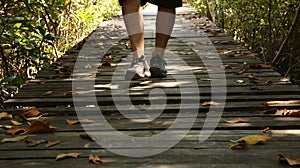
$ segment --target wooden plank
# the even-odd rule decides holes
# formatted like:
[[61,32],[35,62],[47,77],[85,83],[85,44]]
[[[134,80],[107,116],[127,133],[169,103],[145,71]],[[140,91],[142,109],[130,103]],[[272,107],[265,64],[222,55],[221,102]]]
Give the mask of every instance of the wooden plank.
[[[271,154],[263,156],[264,155],[256,156],[251,156],[246,159],[242,158],[246,156],[241,157],[237,156],[217,156],[209,155],[212,153],[208,153],[208,155],[196,156],[187,155],[177,156],[161,156],[142,158],[113,157],[102,157],[104,164],[100,165],[102,167],[120,167],[125,165],[131,167],[148,167],[146,168],[163,167],[188,168],[193,167],[214,167],[218,168],[229,167],[236,168],[243,167],[247,168],[254,167],[266,167],[271,166],[275,168],[289,167],[285,164],[280,164],[276,155],[276,154],[271,155]],[[57,162],[52,158],[48,159],[42,158],[38,160],[29,159],[23,160],[16,160],[10,161],[0,162],[1,167],[5,168],[9,165],[16,167],[20,165],[24,165],[24,168],[28,168],[33,165],[40,165],[44,167],[50,168],[63,167],[67,167],[71,165],[75,168],[90,167],[100,167],[88,163],[87,156],[81,156],[79,159],[63,160]],[[261,160],[261,158],[264,158],[263,161],[257,162],[257,160]],[[202,151],[198,151],[198,153],[202,153]]]
[[[86,160],[83,165],[87,165],[87,159],[90,154],[96,154],[100,155],[107,164],[117,164],[114,166],[118,166],[126,164],[132,165],[137,163],[145,165],[145,163],[153,165],[160,164],[194,164],[207,164],[211,165],[218,164],[244,164],[257,166],[261,165],[266,166],[266,165],[274,167],[283,167],[278,161],[277,153],[287,153],[295,155],[297,154],[297,149],[279,150],[265,150],[262,146],[254,149],[252,148],[248,150],[240,150],[218,149],[208,149],[210,150],[203,149],[199,150],[191,149],[188,150],[184,149],[172,149],[159,155],[155,156],[142,158],[138,158],[116,157],[116,155],[109,154],[108,152],[101,150],[64,150],[62,151],[50,150],[46,153],[42,151],[14,151],[16,152],[7,151],[5,157],[1,152],[0,157],[1,158],[5,159],[12,155],[15,157],[12,159],[24,159],[28,160],[37,159],[50,159],[56,164],[62,164],[66,166],[70,164],[75,165],[79,159],[63,160],[58,162],[54,162],[55,156],[61,152],[80,152],[83,154],[79,157]],[[112,157],[115,159],[107,160]]]
[[[300,94],[290,95],[281,95],[274,98],[275,94],[271,95],[246,95],[248,96],[242,95],[226,95],[226,101],[229,102],[256,101],[260,101],[263,103],[269,101],[275,101],[300,100]],[[16,97],[15,99],[11,99],[6,102],[8,104],[23,105],[27,103],[49,103],[53,102],[54,103],[61,104],[65,103],[68,104],[73,102],[73,98],[69,96],[62,96],[58,95],[58,96],[53,93],[54,95],[47,96],[37,99],[33,96],[28,96]],[[113,100],[111,96],[103,97],[98,97],[98,105],[103,106],[108,105],[112,105],[115,103],[123,104],[128,101],[128,97],[124,95],[119,95]],[[150,104],[148,96],[139,96],[135,97],[131,97],[130,99],[133,104]],[[176,104],[181,103],[182,97],[174,95],[167,97],[167,104]],[[188,102],[199,99],[199,97],[195,96],[190,96],[186,95],[188,96],[184,96],[184,100]],[[93,100],[91,97],[82,95],[80,102],[90,102]],[[211,96],[201,96],[199,104],[209,100],[211,100]],[[220,96],[216,95],[218,96],[214,96],[214,100],[216,101],[224,99],[224,96]],[[154,97],[151,98],[154,99]]]
[[[26,151],[35,150],[69,150],[76,149],[80,150],[91,149],[103,149],[99,144],[90,140],[79,138],[79,132],[62,132],[64,133],[47,134],[43,134],[35,136],[36,137],[26,138],[29,140],[40,140],[42,139],[50,141],[55,141],[59,140],[60,143],[50,148],[45,148],[45,143],[32,147],[27,146],[25,142],[7,143],[2,145],[0,151],[5,152],[5,151],[20,150],[28,150]],[[236,135],[232,134],[214,134],[209,137],[205,142],[199,143],[198,138],[198,134],[196,134],[187,136],[172,148],[175,149],[224,149],[229,150],[229,145],[234,144],[229,141],[239,139],[244,136],[252,135],[253,134],[238,133],[237,131]],[[283,137],[292,139],[286,140],[280,136],[276,135],[272,135],[271,139],[267,143],[261,144],[265,150],[280,149],[296,149],[300,147],[298,141],[295,137],[289,136],[285,136]],[[133,136],[139,136],[146,135],[144,136],[153,135],[150,132],[142,131],[132,131],[128,132],[121,132]],[[166,137],[161,139],[162,142],[165,141],[171,142],[170,138]],[[98,134],[100,135],[107,136],[111,135],[108,133]],[[152,147],[155,148],[161,147],[157,144]],[[124,142],[123,140],[119,140],[120,143]],[[253,145],[254,148],[260,145]],[[182,133],[179,130],[178,133]],[[256,131],[259,132],[259,130]]]
[[[164,130],[168,128],[173,124],[175,124],[175,119],[180,119],[180,125],[176,123],[177,125],[172,128],[175,130],[185,129],[182,127],[190,124],[190,122],[195,121],[193,125],[192,130],[201,130],[204,124],[206,118],[181,118],[176,118],[176,116],[172,118],[158,118],[150,122],[135,122],[121,116],[118,118],[114,118],[106,119],[107,122],[115,128],[121,131],[129,131],[152,130]],[[272,129],[300,129],[300,118],[290,117],[242,117],[248,122],[242,123],[232,124],[224,122],[223,119],[216,119],[206,121],[208,123],[213,123],[218,122],[216,129],[219,130],[237,130],[241,129],[250,130],[260,129],[261,130],[264,128],[269,127]],[[69,125],[66,123],[66,119],[76,119],[78,118],[69,116],[67,117],[48,117],[47,119],[51,120],[51,124],[56,127],[58,127],[60,132],[73,131],[78,132],[83,130],[82,125]],[[87,115],[82,117],[87,119],[94,120],[94,123],[84,124],[84,129],[91,131],[110,131],[112,130],[102,126],[104,125],[103,120],[100,120],[99,117],[95,115]],[[144,120],[141,115],[136,115],[135,121],[136,120],[144,121],[147,117],[147,113]],[[234,119],[238,117],[230,117],[225,120]],[[0,122],[4,125],[8,125],[10,123],[6,123]]]
[[[128,92],[132,95],[138,94],[140,96],[147,96],[150,91],[155,88],[159,88],[163,90],[166,95],[174,95],[183,94],[193,96],[195,93],[194,89],[198,87],[200,95],[210,95],[213,89],[216,93],[227,93],[227,95],[259,95],[282,94],[283,92],[288,95],[298,94],[300,90],[298,86],[294,85],[288,85],[290,86],[282,85],[262,85],[258,86],[253,84],[254,85],[244,86],[240,85],[228,87],[225,91],[223,87],[218,87],[218,85],[213,88],[208,86],[209,87],[201,86],[196,86],[189,84],[179,84],[176,82],[166,82],[152,83],[152,85],[137,84],[130,87],[130,91],[121,90],[121,86],[128,86],[128,81],[127,84],[122,82],[119,86],[117,81],[114,86],[119,88],[112,90],[106,86],[100,85],[97,90],[96,96],[111,96],[113,91],[115,95],[119,95]],[[53,84],[52,87],[48,87],[41,85],[34,85],[26,87],[29,90],[24,90],[19,93],[21,94],[26,95],[32,95],[34,89],[37,97],[48,97],[43,95],[44,93],[52,89],[54,96],[57,92],[61,97],[66,92],[72,91],[72,86],[68,85],[64,85],[58,86]],[[75,90],[74,94],[79,94],[83,96],[86,94],[89,94],[90,88],[86,89],[81,89]],[[210,81],[202,81],[204,82],[210,85]],[[179,85],[182,90],[184,87],[184,91],[179,91]],[[85,83],[83,83],[82,87],[87,87]],[[185,82],[189,82],[186,79]]]
[[[66,105],[65,106],[55,107],[36,107],[38,110],[51,116],[57,116],[61,115],[70,116],[76,116],[77,114],[74,108],[70,106]],[[222,116],[227,117],[259,117],[272,116],[272,114],[260,114],[254,111],[258,109],[239,109],[237,110],[226,110],[224,111]],[[28,110],[28,107],[22,107],[18,108],[6,108],[1,111],[5,111],[10,113],[15,116],[23,112]],[[118,112],[110,111],[111,112],[107,111],[108,112],[104,112],[107,118],[115,117],[117,118],[121,116]],[[96,113],[94,112],[98,110],[97,108],[89,108],[85,110],[86,115],[90,115]],[[175,117],[173,116],[177,114],[171,113],[164,113],[159,117]],[[202,113],[198,113],[198,117],[206,117],[206,113],[204,112],[200,112]],[[270,107],[265,109],[271,111],[276,112],[276,108],[275,108]]]

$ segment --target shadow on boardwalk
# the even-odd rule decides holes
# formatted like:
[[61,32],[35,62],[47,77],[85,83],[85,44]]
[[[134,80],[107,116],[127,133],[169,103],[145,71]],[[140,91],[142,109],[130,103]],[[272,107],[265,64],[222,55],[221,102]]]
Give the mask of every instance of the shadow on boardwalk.
[[[6,102],[6,109],[0,109],[13,114],[14,119],[18,120],[17,115],[29,107],[35,107],[44,114],[40,120],[49,119],[52,125],[59,128],[55,133],[45,134],[39,134],[27,137],[27,140],[34,140],[61,141],[58,145],[46,149],[43,144],[32,147],[28,147],[24,141],[0,144],[0,168],[22,167],[26,168],[39,167],[97,167],[88,161],[90,154],[99,155],[103,163],[101,167],[252,167],[289,167],[278,161],[278,154],[288,155],[292,158],[299,157],[300,119],[296,117],[274,115],[278,109],[296,110],[300,108],[300,91],[299,87],[282,80],[281,76],[271,68],[266,66],[250,52],[217,28],[205,27],[199,17],[192,8],[187,5],[179,9],[176,23],[166,56],[167,67],[169,74],[166,79],[148,79],[137,81],[127,82],[123,80],[124,73],[131,60],[125,29],[115,25],[122,23],[122,19],[118,17],[114,18],[95,31],[89,40],[89,44],[100,49],[89,55],[84,55],[80,44],[69,51],[50,68],[40,72],[37,78],[21,89],[20,93]],[[162,138],[160,143],[153,146],[135,146],[136,151],[158,150],[166,147],[160,144],[166,144],[183,135],[183,139],[173,147],[157,155],[139,158],[120,156],[109,151],[112,150],[121,150],[125,153],[132,153],[133,147],[124,148],[121,140],[113,138],[114,128],[125,135],[136,137],[150,137],[161,133],[177,122],[181,116],[180,126],[173,127],[170,135]],[[154,41],[154,31],[155,15],[153,6],[149,6],[144,12],[146,36],[145,42],[146,55],[151,55]],[[232,141],[249,135],[257,135],[270,136],[270,140],[261,145],[253,145],[247,149],[229,149]],[[107,149],[90,140],[79,136],[86,131],[97,136],[99,143],[103,139],[111,139],[111,146]],[[205,123],[212,127],[217,122],[216,128],[204,143],[199,143],[199,135]],[[57,154],[73,152],[81,153],[80,158],[55,161]],[[77,57],[85,58],[86,62],[79,67],[82,73],[71,77]],[[67,119],[77,119],[87,118],[95,122],[75,125],[66,124]],[[77,97],[84,112],[79,115],[73,106],[73,96]],[[109,46],[109,50],[101,62],[96,62],[100,57],[100,50]],[[199,101],[197,105],[197,113],[195,117],[188,115],[193,108],[195,100]],[[149,121],[149,117],[162,108],[164,112],[154,120]],[[119,110],[124,110],[137,117],[131,120],[121,114]],[[224,121],[241,118],[246,121],[242,123],[231,124]],[[164,107],[160,90],[164,92],[167,100]],[[1,129],[0,138],[11,137],[5,134],[5,128]],[[222,74],[226,75],[226,89],[219,81],[223,81]],[[1,120],[0,125],[11,125],[10,120]],[[222,118],[219,122],[218,115],[213,113],[222,109]],[[99,122],[99,118],[103,113],[105,118],[106,122]],[[261,131],[269,126],[270,131],[267,135]],[[114,39],[124,35],[124,38],[116,43]],[[187,115],[179,116],[181,108],[185,111]],[[223,101],[226,94],[226,104],[216,104]],[[212,115],[216,115],[209,121],[205,120]],[[96,66],[97,75],[91,71]],[[78,86],[71,88],[74,80]],[[94,86],[86,85],[86,82],[92,82]],[[150,105],[156,102],[157,104],[149,109]],[[107,130],[107,123],[113,127]],[[190,130],[185,137],[185,129]],[[181,127],[190,124],[191,128]],[[97,99],[97,105],[92,103]],[[127,85],[127,89],[121,88]],[[12,108],[17,106],[22,108]],[[102,113],[98,113],[100,108]],[[146,112],[141,114],[141,110]],[[24,125],[19,127],[28,127]]]

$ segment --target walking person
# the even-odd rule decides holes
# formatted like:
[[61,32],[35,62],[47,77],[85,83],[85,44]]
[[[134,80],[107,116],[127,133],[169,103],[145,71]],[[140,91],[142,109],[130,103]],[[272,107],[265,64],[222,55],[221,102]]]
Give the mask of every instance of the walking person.
[[[171,35],[175,21],[176,11],[176,7],[182,7],[182,0],[119,0],[119,2],[122,7],[122,12],[127,31],[132,48],[133,52],[133,60],[130,67],[127,71],[125,77],[126,80],[133,80],[142,78],[146,77],[159,78],[163,78],[167,76],[167,71],[165,67],[167,64],[164,58],[165,51],[166,47]],[[141,10],[141,6],[145,5],[148,2],[154,4],[158,6],[158,12],[156,20],[156,28],[155,49],[153,50],[152,57],[150,60],[150,67],[147,61],[144,52],[144,23],[143,16]]]

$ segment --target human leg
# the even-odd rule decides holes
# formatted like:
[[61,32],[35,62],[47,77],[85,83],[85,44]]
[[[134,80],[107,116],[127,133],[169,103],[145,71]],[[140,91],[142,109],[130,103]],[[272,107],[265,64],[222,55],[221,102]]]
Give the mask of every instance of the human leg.
[[142,78],[146,76],[150,77],[150,73],[148,64],[144,56],[144,24],[143,17],[141,13],[141,0],[123,0],[122,5],[122,11],[124,20],[133,52],[133,61],[130,68],[126,71],[125,79],[128,80]]
[[130,42],[134,53],[134,57],[137,58],[143,55],[144,55],[144,24],[143,17],[141,13],[141,0],[124,0],[122,6],[122,12],[124,19]]
[[152,59],[150,61],[150,67],[151,77],[157,77],[161,78],[167,76],[167,72],[165,68],[166,62],[165,63],[164,58],[165,50],[166,48],[172,32],[175,21],[175,15],[176,11],[175,8],[161,7],[159,7],[156,22],[156,33],[155,48],[152,55]]

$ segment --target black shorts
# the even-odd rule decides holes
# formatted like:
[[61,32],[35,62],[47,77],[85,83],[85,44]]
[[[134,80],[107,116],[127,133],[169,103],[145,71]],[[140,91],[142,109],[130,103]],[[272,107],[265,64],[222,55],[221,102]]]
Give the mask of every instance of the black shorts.
[[[148,2],[156,5],[162,7],[172,8],[181,7],[182,5],[182,0],[141,0],[141,6],[143,6]],[[124,0],[119,0],[119,4],[122,6]]]

